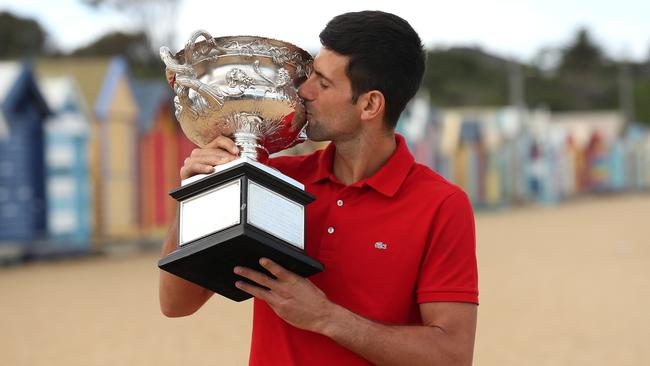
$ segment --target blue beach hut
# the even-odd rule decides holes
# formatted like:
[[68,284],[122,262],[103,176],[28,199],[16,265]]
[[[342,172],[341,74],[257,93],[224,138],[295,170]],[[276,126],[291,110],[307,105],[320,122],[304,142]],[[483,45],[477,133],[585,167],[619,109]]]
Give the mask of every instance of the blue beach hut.
[[13,62],[2,62],[0,66],[0,113],[4,122],[5,138],[0,139],[0,242],[15,242],[28,243],[46,236],[46,211],[44,161],[44,132],[43,123],[49,111],[37,85],[30,65]]
[[35,254],[53,255],[62,254],[82,253],[90,250],[91,220],[92,214],[91,209],[88,158],[89,119],[85,103],[73,78],[61,76],[42,78],[39,83],[44,97],[52,113],[45,123],[46,154],[46,174],[48,241],[32,248]]

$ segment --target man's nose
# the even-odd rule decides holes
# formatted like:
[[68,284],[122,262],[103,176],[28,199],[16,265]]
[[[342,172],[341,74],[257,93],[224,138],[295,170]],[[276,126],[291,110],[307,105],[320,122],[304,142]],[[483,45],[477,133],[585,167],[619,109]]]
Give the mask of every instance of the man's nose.
[[299,86],[298,91],[298,95],[302,98],[308,101],[314,100],[313,99],[313,87],[310,85],[313,85],[313,74],[312,74]]

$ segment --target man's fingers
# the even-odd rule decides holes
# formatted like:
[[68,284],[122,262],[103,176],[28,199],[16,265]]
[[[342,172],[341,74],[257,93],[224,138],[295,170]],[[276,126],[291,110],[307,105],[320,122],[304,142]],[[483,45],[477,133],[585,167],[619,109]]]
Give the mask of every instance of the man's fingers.
[[194,163],[186,162],[184,166],[180,170],[180,178],[183,180],[198,174],[210,174],[214,171],[214,167],[212,164],[208,164]]
[[223,135],[219,135],[213,140],[203,148],[222,149],[229,152],[232,154],[237,155],[239,152],[239,148],[235,144],[233,140]]
[[181,179],[186,179],[198,174],[208,174],[214,171],[214,166],[221,165],[229,162],[238,158],[239,150],[232,139],[225,136],[220,135],[212,141],[202,148],[197,148],[192,151],[189,157],[185,159],[184,164],[180,171],[180,175]]
[[226,150],[219,148],[211,148],[205,147],[207,148],[200,148],[194,149],[190,155],[191,158],[202,158],[207,157],[222,156],[237,157],[237,155],[230,152]]
[[237,156],[220,149],[195,149],[192,153],[186,162],[197,162],[205,164],[214,165],[219,165],[233,160],[237,158]]
[[241,290],[248,293],[256,298],[260,299],[268,303],[274,299],[272,299],[273,295],[272,292],[268,290],[262,288],[248,283],[244,281],[236,281],[235,284],[236,287]]
[[278,290],[278,285],[277,281],[271,278],[266,275],[246,267],[242,267],[236,266],[233,271],[236,274],[246,278],[258,284],[266,287],[274,291]]
[[236,159],[237,157],[221,150],[212,150],[211,152],[197,153],[193,153],[191,157],[185,159],[184,164],[180,171],[181,179],[185,179],[198,174],[209,174],[214,172],[214,166],[222,165]]
[[192,163],[189,168],[189,172],[194,172],[198,174],[208,174],[213,172],[215,167],[209,164],[193,163]]
[[292,284],[298,281],[301,277],[288,270],[271,260],[267,258],[261,258],[259,261],[260,265],[266,269],[272,274],[280,281]]

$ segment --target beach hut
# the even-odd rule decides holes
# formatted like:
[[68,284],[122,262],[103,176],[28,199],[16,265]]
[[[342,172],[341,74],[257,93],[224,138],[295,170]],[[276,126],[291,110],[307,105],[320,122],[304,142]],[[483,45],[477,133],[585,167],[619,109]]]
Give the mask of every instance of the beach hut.
[[147,236],[160,236],[165,232],[170,222],[174,219],[177,202],[168,195],[169,191],[180,184],[178,160],[179,150],[179,133],[182,134],[173,115],[173,99],[169,85],[161,81],[137,81],[133,83],[134,93],[139,109],[138,121],[139,135],[139,198],[140,204],[139,217],[142,233]]
[[589,140],[585,153],[588,166],[587,180],[588,182],[588,188],[593,191],[602,191],[607,188],[608,180],[607,148],[603,134],[596,130],[592,134]]
[[484,151],[482,143],[482,134],[480,122],[475,119],[471,118],[463,121],[461,127],[460,134],[459,149],[457,157],[457,184],[463,188],[472,202],[475,204],[479,204],[483,203],[484,193],[483,189],[484,185]]
[[610,145],[607,158],[608,170],[608,184],[610,190],[617,191],[623,191],[626,187],[625,160],[625,143],[623,138],[619,138]]
[[459,173],[456,168],[456,163],[460,138],[460,133],[462,122],[462,115],[458,110],[452,109],[444,109],[439,115],[437,122],[439,133],[439,154],[437,160],[437,164],[438,172],[451,182],[457,182],[457,178]]
[[50,111],[39,90],[30,65],[13,62],[0,63],[0,111],[3,137],[0,141],[0,242],[17,242],[28,243],[46,237],[46,207],[44,165],[44,121]]
[[31,253],[36,256],[43,255],[59,255],[88,252],[90,248],[91,222],[91,210],[88,153],[89,121],[87,108],[74,79],[67,77],[49,77],[38,80],[41,90],[52,113],[45,123],[45,137],[46,175],[48,239],[31,248]]
[[633,123],[628,128],[624,136],[625,148],[625,172],[627,184],[626,185],[628,189],[639,190],[647,190],[650,186],[650,130],[647,128],[637,123]]
[[97,120],[99,131],[98,141],[99,149],[97,159],[101,168],[97,181],[102,185],[101,193],[95,197],[95,202],[99,207],[97,225],[99,233],[108,238],[122,239],[135,237],[138,233],[137,213],[138,209],[137,197],[138,181],[137,163],[138,159],[137,145],[137,122],[138,110],[130,82],[127,62],[122,58],[113,58],[109,65],[99,94],[94,106],[94,114]]

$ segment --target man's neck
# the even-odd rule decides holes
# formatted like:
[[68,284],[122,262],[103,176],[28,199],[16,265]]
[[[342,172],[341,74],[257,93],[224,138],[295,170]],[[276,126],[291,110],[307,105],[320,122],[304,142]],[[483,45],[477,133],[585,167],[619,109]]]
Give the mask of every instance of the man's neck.
[[371,176],[377,172],[391,157],[396,148],[395,136],[393,131],[389,131],[381,134],[361,134],[353,139],[344,141],[335,141],[336,148],[333,165],[333,172],[336,178],[345,185],[349,185]]

